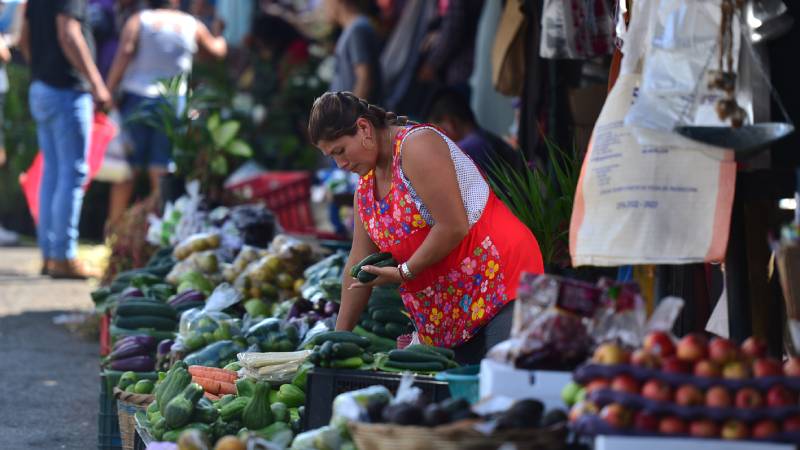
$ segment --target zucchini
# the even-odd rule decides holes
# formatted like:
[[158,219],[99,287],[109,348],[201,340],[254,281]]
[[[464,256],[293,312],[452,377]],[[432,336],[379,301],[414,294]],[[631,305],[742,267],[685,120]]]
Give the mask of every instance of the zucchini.
[[332,357],[335,359],[344,359],[348,358],[362,355],[364,351],[362,347],[354,343],[348,342],[343,342],[339,343],[332,344]]
[[351,267],[349,272],[351,277],[356,278],[362,266],[367,265],[376,265],[380,261],[388,259],[392,257],[391,253],[385,252],[377,252],[369,255]]
[[397,344],[396,341],[378,336],[361,326],[356,326],[353,331],[360,336],[367,338],[370,342],[369,350],[373,352],[386,351],[396,348]]
[[370,344],[369,340],[352,332],[346,331],[330,331],[321,333],[314,337],[312,344],[315,345],[320,345],[326,341],[330,341],[334,343],[341,342],[351,342],[356,344],[363,348],[367,348]]
[[448,359],[453,360],[455,357],[453,350],[445,348],[420,344],[414,344],[409,346],[404,350],[416,351],[420,351],[435,352],[443,356]]
[[394,323],[404,325],[410,322],[409,316],[407,316],[397,308],[380,308],[371,313],[371,318],[372,320],[386,324],[390,323]]
[[365,319],[360,322],[360,323],[362,327],[366,329],[371,331],[376,323],[376,322],[370,319]]
[[384,363],[387,367],[396,369],[427,372],[440,371],[444,370],[444,365],[439,362],[400,362],[389,359]]
[[175,309],[164,303],[145,301],[135,301],[131,300],[119,304],[116,311],[116,316],[126,316],[130,317],[139,316],[158,316],[176,320],[177,316]]
[[120,328],[131,329],[154,329],[160,331],[174,331],[177,327],[177,321],[173,319],[169,319],[164,317],[158,316],[141,315],[139,316],[117,316],[115,319],[115,325]]
[[388,353],[389,360],[399,362],[438,362],[444,365],[448,365],[449,360],[440,355],[406,350],[393,350]]
[[[367,272],[361,269],[357,274],[356,278],[362,283],[368,283],[376,279],[377,275]],[[390,258],[379,261],[371,265],[378,267],[387,267],[396,266],[397,262],[392,258]]]

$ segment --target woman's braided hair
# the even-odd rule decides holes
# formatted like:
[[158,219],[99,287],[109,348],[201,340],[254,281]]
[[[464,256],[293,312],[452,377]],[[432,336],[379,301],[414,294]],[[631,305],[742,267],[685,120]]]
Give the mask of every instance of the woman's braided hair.
[[388,112],[378,106],[371,104],[348,91],[327,92],[314,101],[309,118],[308,131],[310,140],[313,145],[317,145],[321,141],[331,141],[346,135],[353,135],[357,132],[356,123],[357,118],[363,117],[371,122],[373,126],[381,130],[389,126],[403,126],[411,123],[406,116],[399,116],[392,112]]

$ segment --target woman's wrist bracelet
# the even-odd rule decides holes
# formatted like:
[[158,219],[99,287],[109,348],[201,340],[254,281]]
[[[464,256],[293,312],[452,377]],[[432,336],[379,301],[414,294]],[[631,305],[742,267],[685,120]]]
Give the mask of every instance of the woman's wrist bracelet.
[[414,279],[414,276],[407,266],[407,263],[403,263],[398,266],[399,272],[400,270],[401,277],[404,280],[410,280]]

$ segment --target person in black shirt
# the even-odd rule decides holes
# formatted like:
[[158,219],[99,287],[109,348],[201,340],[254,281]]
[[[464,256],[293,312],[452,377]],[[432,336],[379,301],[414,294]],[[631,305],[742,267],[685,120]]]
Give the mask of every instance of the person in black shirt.
[[105,109],[111,106],[111,96],[94,62],[94,44],[87,18],[87,0],[28,0],[19,48],[31,63],[30,109],[37,126],[38,142],[44,158],[44,167],[39,194],[38,241],[44,262],[42,272],[56,278],[85,278],[89,275],[76,259],[79,218],[83,199],[83,186],[87,179],[87,156],[94,107],[93,100]]
[[491,179],[495,178],[492,170],[493,162],[504,161],[515,169],[521,170],[525,165],[522,155],[498,136],[479,126],[467,100],[458,89],[448,87],[441,89],[434,94],[427,109],[427,121],[438,127],[456,143],[473,161],[485,176]]

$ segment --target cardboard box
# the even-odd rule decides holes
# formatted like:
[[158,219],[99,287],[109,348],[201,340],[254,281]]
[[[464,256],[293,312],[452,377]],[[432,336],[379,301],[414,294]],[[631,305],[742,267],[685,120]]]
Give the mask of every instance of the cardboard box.
[[492,397],[507,397],[513,400],[529,398],[535,398],[543,402],[547,409],[558,408],[566,409],[566,407],[561,398],[561,392],[564,386],[572,380],[572,373],[564,371],[531,371],[518,369],[512,366],[483,358],[480,369],[480,399]]
[[796,446],[789,444],[769,443],[754,441],[736,441],[713,439],[685,438],[647,437],[607,436],[599,436],[595,438],[594,450],[640,450],[644,449],[651,450],[794,450]]

